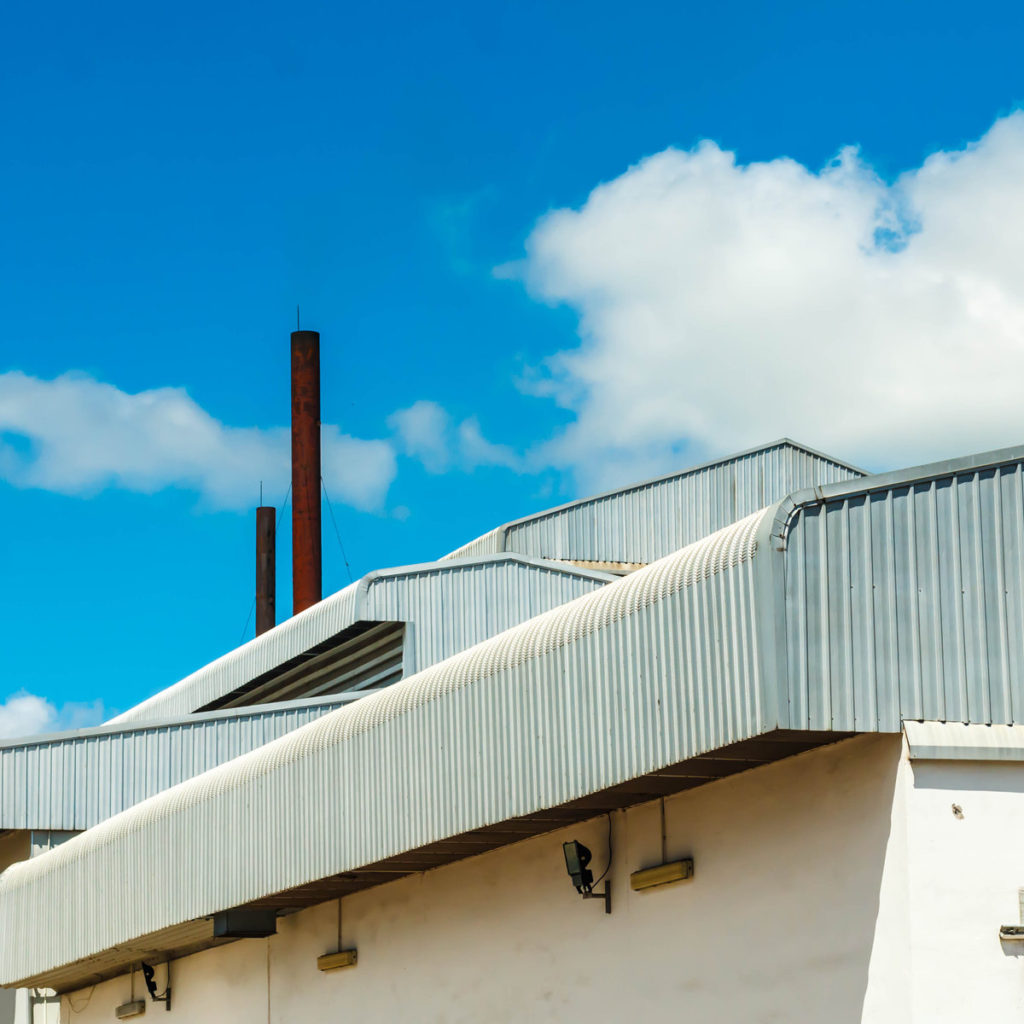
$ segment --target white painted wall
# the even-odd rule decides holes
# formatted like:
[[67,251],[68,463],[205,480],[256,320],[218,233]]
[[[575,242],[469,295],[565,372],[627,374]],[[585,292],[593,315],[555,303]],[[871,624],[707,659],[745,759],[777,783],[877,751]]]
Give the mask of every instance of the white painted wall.
[[[864,736],[682,794],[667,800],[668,856],[696,858],[694,881],[638,894],[628,891],[628,874],[660,860],[660,816],[657,802],[614,816],[613,915],[605,917],[600,901],[581,902],[566,878],[560,843],[578,837],[594,851],[594,866],[603,870],[606,827],[604,818],[350,897],[343,904],[343,945],[359,949],[359,966],[325,975],[316,970],[315,957],[336,948],[337,903],[316,907],[280,921],[279,934],[268,940],[244,940],[173,964],[174,1020],[193,1022],[403,1021],[448,1023],[657,1021],[841,1024],[863,1021],[907,1024],[1018,1018],[1024,995],[1024,959],[1005,955],[996,936],[999,924],[1017,921],[1017,888],[1024,885],[1024,857],[1015,856],[1024,834],[1024,766],[908,763],[899,736]],[[114,1007],[130,995],[127,977],[64,998],[63,1022],[112,1021]],[[963,819],[952,816],[953,801],[963,806]]]

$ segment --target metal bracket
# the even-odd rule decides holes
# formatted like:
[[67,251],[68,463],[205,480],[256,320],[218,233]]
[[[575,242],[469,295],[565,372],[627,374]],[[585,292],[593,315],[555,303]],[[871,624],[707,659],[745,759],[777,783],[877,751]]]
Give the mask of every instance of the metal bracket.
[[589,891],[582,893],[582,899],[600,899],[604,901],[606,914],[611,914],[611,887],[610,881],[605,883],[603,891]]
[[164,993],[157,996],[155,978],[155,968],[143,962],[140,964],[146,987],[153,1002],[164,1002],[166,1011],[171,1011],[170,964],[169,960],[167,963],[167,982]]

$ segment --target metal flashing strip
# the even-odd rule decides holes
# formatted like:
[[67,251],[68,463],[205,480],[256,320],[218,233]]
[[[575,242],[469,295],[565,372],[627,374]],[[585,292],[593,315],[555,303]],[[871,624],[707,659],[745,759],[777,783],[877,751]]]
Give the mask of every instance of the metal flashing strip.
[[983,725],[935,722],[904,722],[910,760],[955,760],[1024,762],[1024,725]]

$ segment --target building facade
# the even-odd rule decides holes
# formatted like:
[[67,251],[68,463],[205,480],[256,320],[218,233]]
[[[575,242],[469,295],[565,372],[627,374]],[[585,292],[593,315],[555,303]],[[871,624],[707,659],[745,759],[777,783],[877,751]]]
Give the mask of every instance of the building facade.
[[[961,1021],[1024,1009],[1024,879],[1015,850],[1024,815],[1024,448],[875,476],[785,441],[500,527],[435,564],[375,574],[158,694],[100,730],[28,740],[0,750],[0,808],[8,868],[0,878],[0,983],[16,988],[22,1019],[95,1021],[166,1010],[146,992],[142,965],[152,969],[155,995],[172,992],[170,1011],[189,1021],[317,1019],[327,1015],[424,1021],[608,1021],[675,1014],[702,1021]],[[583,899],[570,880],[562,844],[578,840],[593,854]],[[30,843],[46,827],[51,850]]]

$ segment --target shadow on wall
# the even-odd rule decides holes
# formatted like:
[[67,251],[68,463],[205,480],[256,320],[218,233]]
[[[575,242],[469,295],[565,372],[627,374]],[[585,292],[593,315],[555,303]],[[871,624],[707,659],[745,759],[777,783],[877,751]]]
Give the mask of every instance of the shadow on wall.
[[[338,947],[338,909],[333,901],[280,919],[276,936],[218,947],[175,962],[175,1012],[189,1022],[334,1020],[407,1021],[423,1024],[621,1024],[678,1020],[698,1024],[860,1024],[877,937],[877,921],[901,748],[901,736],[860,736],[666,799],[667,858],[695,857],[694,881],[636,893],[629,889],[628,874],[661,860],[661,812],[657,801],[613,815],[613,913],[605,916],[601,901],[581,902],[566,875],[561,843],[575,837],[593,850],[595,875],[606,865],[607,818],[600,818],[353,895],[343,900],[343,946],[359,948],[359,967],[350,971],[320,973],[315,958]],[[127,977],[98,985],[75,1024],[101,1024],[129,994]],[[908,1019],[888,1012],[871,1020]]]
[[[900,735],[857,737],[666,799],[666,857],[694,857],[694,880],[638,893],[629,890],[628,874],[661,861],[661,812],[657,801],[613,815],[613,914],[606,916],[600,903],[579,901],[566,875],[561,843],[576,838],[593,850],[595,875],[605,869],[607,820],[603,817],[346,899],[346,932],[359,950],[359,967],[336,989],[353,1019],[480,1024],[554,1024],[681,1020],[704,1024],[739,1021],[749,1024],[861,1024],[875,941],[901,746]],[[318,909],[283,920],[271,944],[274,1022],[332,1011],[327,986],[295,981],[325,946],[333,914]]]
[[[670,892],[629,893],[627,949],[640,949],[669,923],[670,963],[653,964],[639,991],[662,992],[646,1009],[664,1011],[667,983],[673,988],[674,1004],[692,1021],[733,1020],[852,1024],[861,1021],[872,961],[901,751],[900,736],[876,735],[855,738],[668,799],[666,808],[667,858],[695,857],[696,879]],[[621,865],[620,894],[626,873],[660,861],[660,810],[657,804],[640,807],[626,818],[626,865]]]

